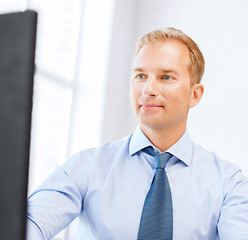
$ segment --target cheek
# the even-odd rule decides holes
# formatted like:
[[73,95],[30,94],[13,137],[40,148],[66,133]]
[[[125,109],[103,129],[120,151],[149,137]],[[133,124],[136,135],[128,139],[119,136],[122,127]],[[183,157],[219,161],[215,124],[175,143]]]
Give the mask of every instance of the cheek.
[[191,93],[189,89],[185,87],[182,87],[174,86],[169,89],[168,88],[163,91],[166,101],[175,107],[179,109],[181,108],[185,108],[185,107],[189,106],[191,95]]
[[130,88],[130,98],[131,106],[133,110],[134,111],[135,111],[138,99],[137,92],[137,91],[134,86],[131,85]]
[[140,91],[137,85],[133,84],[132,84],[130,88],[130,95],[132,102],[133,102],[137,101],[140,94],[139,93]]
[[180,98],[178,100],[178,105],[181,105],[181,108],[185,110],[185,109],[188,110],[190,104],[191,96],[190,91],[182,91],[181,94]]

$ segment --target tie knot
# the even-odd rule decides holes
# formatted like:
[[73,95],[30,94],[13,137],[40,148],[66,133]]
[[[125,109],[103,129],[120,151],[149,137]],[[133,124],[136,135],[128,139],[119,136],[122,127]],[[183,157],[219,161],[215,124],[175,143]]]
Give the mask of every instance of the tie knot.
[[168,161],[172,156],[171,154],[167,152],[160,154],[156,153],[152,147],[148,147],[144,149],[143,150],[143,151],[152,156],[155,157],[156,161],[156,167],[157,169],[162,168],[162,169],[165,168],[166,165]]
[[164,169],[168,161],[171,157],[172,155],[169,153],[166,152],[162,154],[156,154],[155,157],[157,165],[156,167],[157,169],[161,168],[159,169]]

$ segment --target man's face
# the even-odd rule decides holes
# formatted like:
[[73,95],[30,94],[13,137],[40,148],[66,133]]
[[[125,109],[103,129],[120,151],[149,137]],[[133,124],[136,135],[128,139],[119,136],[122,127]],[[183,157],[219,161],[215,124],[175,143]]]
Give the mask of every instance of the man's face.
[[188,111],[192,104],[193,91],[190,85],[190,73],[188,68],[189,64],[189,56],[188,49],[180,42],[176,40],[167,40],[164,42],[146,44],[139,52],[135,59],[132,71],[131,90],[131,100],[132,106],[140,123],[141,129],[147,128],[158,129],[160,130],[177,127],[186,127]]

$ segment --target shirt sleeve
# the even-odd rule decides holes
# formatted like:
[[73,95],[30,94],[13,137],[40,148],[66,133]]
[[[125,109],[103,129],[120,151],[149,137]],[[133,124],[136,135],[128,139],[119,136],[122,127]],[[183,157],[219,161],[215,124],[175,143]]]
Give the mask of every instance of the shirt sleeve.
[[242,174],[240,170],[238,170],[226,181],[225,186],[225,195],[222,208],[221,209],[218,225],[217,224],[219,236],[221,240],[248,240],[248,179],[244,176]]
[[46,240],[51,238],[61,231],[79,215],[82,209],[82,205],[83,199],[78,187],[66,172],[62,168],[58,167],[56,169],[48,178],[29,198],[27,204],[27,240]]

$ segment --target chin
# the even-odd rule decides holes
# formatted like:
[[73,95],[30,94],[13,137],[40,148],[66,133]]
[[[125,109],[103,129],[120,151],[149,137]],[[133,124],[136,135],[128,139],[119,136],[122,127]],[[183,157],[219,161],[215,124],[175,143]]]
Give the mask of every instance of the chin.
[[140,126],[142,126],[142,127],[151,129],[156,130],[163,128],[164,124],[160,122],[156,121],[140,121]]

